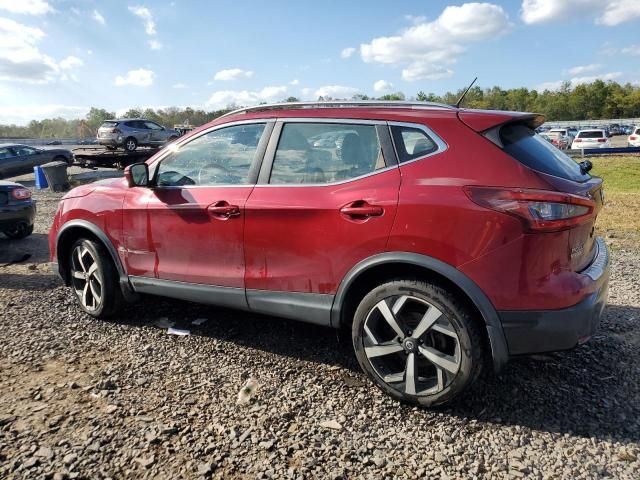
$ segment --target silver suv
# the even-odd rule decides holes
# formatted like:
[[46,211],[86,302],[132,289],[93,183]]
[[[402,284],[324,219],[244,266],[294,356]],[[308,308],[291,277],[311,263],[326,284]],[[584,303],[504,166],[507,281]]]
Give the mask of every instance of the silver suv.
[[168,129],[152,121],[141,119],[116,119],[105,121],[99,128],[97,134],[97,142],[110,148],[114,149],[118,147],[122,147],[127,151],[134,151],[139,146],[161,146],[176,139],[180,136],[179,132],[174,129]]

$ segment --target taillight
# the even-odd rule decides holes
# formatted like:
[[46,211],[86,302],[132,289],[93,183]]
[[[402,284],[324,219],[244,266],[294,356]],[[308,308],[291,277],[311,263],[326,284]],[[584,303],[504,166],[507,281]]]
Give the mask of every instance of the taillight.
[[582,142],[582,139],[578,138],[574,139],[574,142]]
[[635,136],[631,136],[630,135],[629,140],[633,140],[633,141],[637,139],[637,137]]
[[588,198],[566,193],[541,190],[525,189],[508,189],[493,187],[466,186],[464,190],[468,197],[475,203],[486,208],[513,216],[522,221],[525,231],[532,232],[554,232],[568,229],[583,222],[594,210],[595,202]]
[[598,143],[604,143],[608,140],[604,138],[600,138],[596,141],[598,141]]
[[118,128],[114,128],[109,132],[113,134],[118,134],[122,133]]
[[19,200],[25,200],[31,198],[32,194],[31,191],[25,188],[17,188],[13,190],[12,191],[12,195],[14,199]]

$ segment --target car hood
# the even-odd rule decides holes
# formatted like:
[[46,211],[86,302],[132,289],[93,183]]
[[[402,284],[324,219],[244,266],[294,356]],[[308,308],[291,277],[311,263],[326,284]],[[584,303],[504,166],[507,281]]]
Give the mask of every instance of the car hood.
[[97,190],[120,190],[124,191],[127,187],[126,182],[123,178],[109,178],[107,179],[99,180],[91,183],[79,186],[74,188],[64,195],[63,200],[73,198],[83,197]]
[[0,188],[5,187],[14,187],[18,186],[21,187],[24,185],[14,182],[10,181],[0,180]]

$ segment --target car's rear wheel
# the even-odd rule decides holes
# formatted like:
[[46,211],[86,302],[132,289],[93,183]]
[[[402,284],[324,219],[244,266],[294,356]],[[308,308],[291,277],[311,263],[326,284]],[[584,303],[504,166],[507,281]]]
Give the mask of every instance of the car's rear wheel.
[[58,161],[67,163],[67,164],[70,168],[73,164],[73,157],[69,158],[67,158],[63,156],[58,156],[54,157],[53,161]]
[[6,236],[12,239],[21,239],[26,237],[32,234],[34,229],[33,225],[29,225],[28,223],[24,222],[19,222],[12,227],[3,231]]
[[111,258],[105,248],[98,242],[88,239],[79,239],[72,245],[69,261],[69,269],[72,289],[82,309],[89,314],[97,318],[106,318],[116,313],[121,309],[123,302],[123,297],[119,284],[118,274]]
[[137,148],[138,144],[137,140],[133,137],[129,137],[125,140],[124,145],[124,147],[126,151],[131,152],[135,151]]
[[417,280],[404,279],[389,282],[375,288],[363,298],[355,313],[352,329],[352,339],[359,364],[378,387],[397,400],[425,406],[441,405],[450,402],[469,388],[479,375],[482,368],[483,342],[481,331],[471,312],[453,293],[438,285]]

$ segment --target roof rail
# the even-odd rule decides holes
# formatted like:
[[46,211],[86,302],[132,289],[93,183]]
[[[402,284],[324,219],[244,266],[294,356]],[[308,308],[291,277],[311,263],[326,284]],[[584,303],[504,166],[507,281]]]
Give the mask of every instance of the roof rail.
[[325,108],[346,108],[369,107],[394,108],[427,109],[442,109],[455,110],[456,108],[450,105],[432,102],[392,101],[385,101],[373,100],[371,101],[327,101],[305,102],[288,102],[258,105],[250,107],[244,107],[224,114],[220,118],[241,113],[247,113],[263,111],[296,109]]

